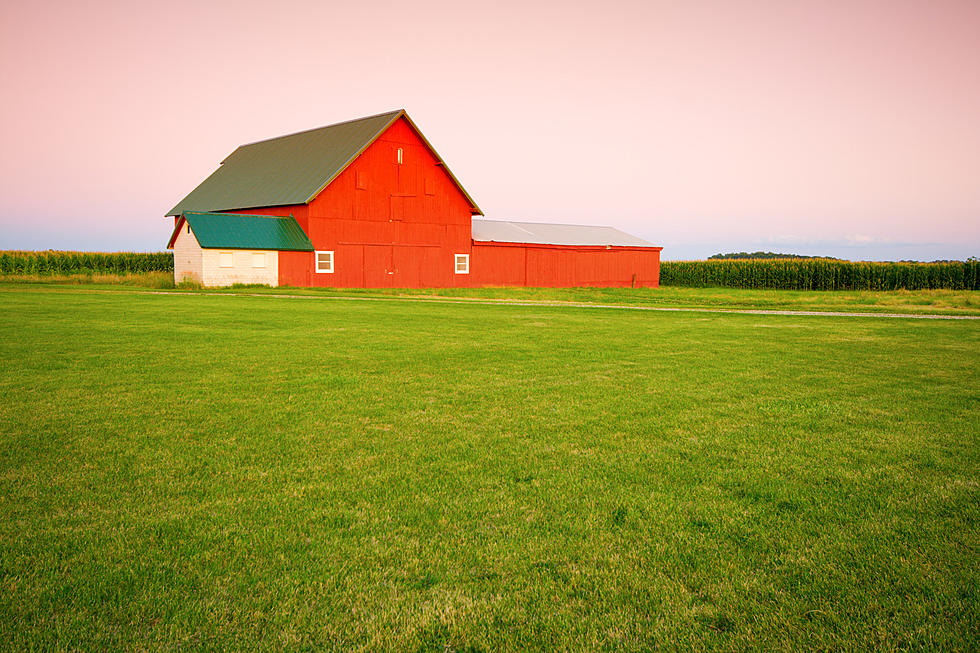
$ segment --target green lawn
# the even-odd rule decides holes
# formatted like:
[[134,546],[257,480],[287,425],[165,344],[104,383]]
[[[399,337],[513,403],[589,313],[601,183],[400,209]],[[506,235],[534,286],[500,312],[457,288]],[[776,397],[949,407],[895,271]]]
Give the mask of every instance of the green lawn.
[[[484,299],[545,302],[573,302],[664,307],[890,313],[967,315],[980,316],[980,292],[965,290],[827,291],[762,290],[752,289],[673,287],[657,288],[537,288],[503,287],[425,289],[348,289],[279,287],[215,288],[203,289],[209,293],[243,293],[291,294],[307,296],[374,297],[378,296],[419,297],[446,297],[460,299]],[[157,290],[174,289],[172,273],[153,272],[115,275],[25,276],[0,275],[0,286],[25,288],[72,284],[94,291],[113,291],[132,292],[134,286]],[[181,293],[200,289],[181,287]]]
[[[889,291],[809,291],[674,287],[648,288],[516,288],[489,287],[485,288],[367,290],[363,289],[311,289],[305,288],[249,289],[250,292],[260,292],[320,295],[361,295],[436,296],[477,299],[481,298],[520,301],[548,301],[672,307],[850,312],[969,315],[980,316],[980,292],[947,290]],[[231,289],[220,292],[242,292]]]
[[434,650],[920,648],[976,650],[980,643],[980,322],[625,311],[615,309],[171,294],[0,284],[0,647],[15,649],[359,649]]

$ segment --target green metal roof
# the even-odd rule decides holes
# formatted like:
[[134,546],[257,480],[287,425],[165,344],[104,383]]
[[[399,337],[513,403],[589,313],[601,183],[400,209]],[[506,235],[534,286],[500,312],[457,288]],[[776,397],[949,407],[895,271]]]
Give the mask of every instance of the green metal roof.
[[313,251],[312,243],[293,216],[283,217],[222,213],[186,212],[178,222],[168,245],[170,249],[185,221],[189,223],[193,234],[202,248],[275,250]]
[[[309,203],[389,127],[400,117],[404,117],[441,163],[441,159],[403,110],[390,112],[240,146],[222,162],[220,167],[165,215],[176,216],[189,211],[205,212],[303,204]],[[444,168],[470,203],[474,213],[483,214],[444,164]]]

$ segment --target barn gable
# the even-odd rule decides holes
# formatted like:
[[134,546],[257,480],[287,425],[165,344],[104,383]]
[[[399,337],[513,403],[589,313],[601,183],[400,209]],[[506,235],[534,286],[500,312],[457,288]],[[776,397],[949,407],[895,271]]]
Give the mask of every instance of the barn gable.
[[401,118],[410,126],[440,164],[469,203],[472,214],[482,216],[482,212],[404,111],[400,110],[240,146],[222,162],[218,169],[168,212],[167,216],[177,216],[189,211],[227,211],[261,207],[271,207],[308,204],[386,131]]

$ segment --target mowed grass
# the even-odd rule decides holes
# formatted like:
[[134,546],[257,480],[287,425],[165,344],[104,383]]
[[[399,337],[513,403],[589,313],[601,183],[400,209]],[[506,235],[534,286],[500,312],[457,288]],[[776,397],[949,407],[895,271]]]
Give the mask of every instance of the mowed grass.
[[197,289],[209,293],[255,293],[353,297],[370,296],[420,298],[486,299],[519,302],[566,302],[610,305],[748,310],[774,310],[962,315],[980,316],[980,292],[960,290],[836,291],[810,291],[672,287],[648,288],[541,288],[506,287],[408,289],[355,289],[270,287],[251,286],[243,287]]
[[980,322],[645,312],[612,309],[134,293],[6,286],[0,294],[0,641],[9,649],[216,649],[575,650],[873,648],[977,649],[980,615]]
[[811,291],[711,288],[695,288],[664,286],[655,289],[603,288],[505,289],[457,289],[459,295],[471,294],[477,296],[515,299],[526,293],[531,298],[550,299],[596,303],[673,307],[850,312],[969,315],[980,315],[980,292],[951,290],[841,291]]
[[[980,292],[965,290],[815,291],[773,290],[664,286],[657,288],[542,288],[507,287],[404,289],[355,289],[249,286],[243,287],[202,289],[191,284],[181,284],[180,292],[285,294],[306,296],[375,297],[443,297],[461,299],[485,299],[532,302],[565,302],[662,307],[777,310],[962,315],[980,316]],[[161,290],[174,288],[172,272],[151,272],[123,274],[28,275],[0,275],[0,285],[11,289],[71,284],[99,291],[131,291],[133,286]]]

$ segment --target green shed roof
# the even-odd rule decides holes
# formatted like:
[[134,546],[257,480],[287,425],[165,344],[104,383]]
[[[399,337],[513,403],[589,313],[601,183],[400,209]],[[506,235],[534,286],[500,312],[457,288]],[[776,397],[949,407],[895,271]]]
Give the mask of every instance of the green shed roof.
[[[222,211],[264,207],[306,204],[310,202],[388,128],[400,117],[404,117],[437,158],[442,160],[403,110],[398,110],[240,146],[221,163],[220,167],[168,212],[167,216],[176,216],[189,211]],[[474,213],[483,214],[445,165],[447,172],[470,203]]]
[[176,226],[167,248],[172,248],[178,234],[185,222],[189,224],[193,234],[202,248],[276,250],[313,251],[312,243],[293,216],[285,217],[223,213],[185,212]]

